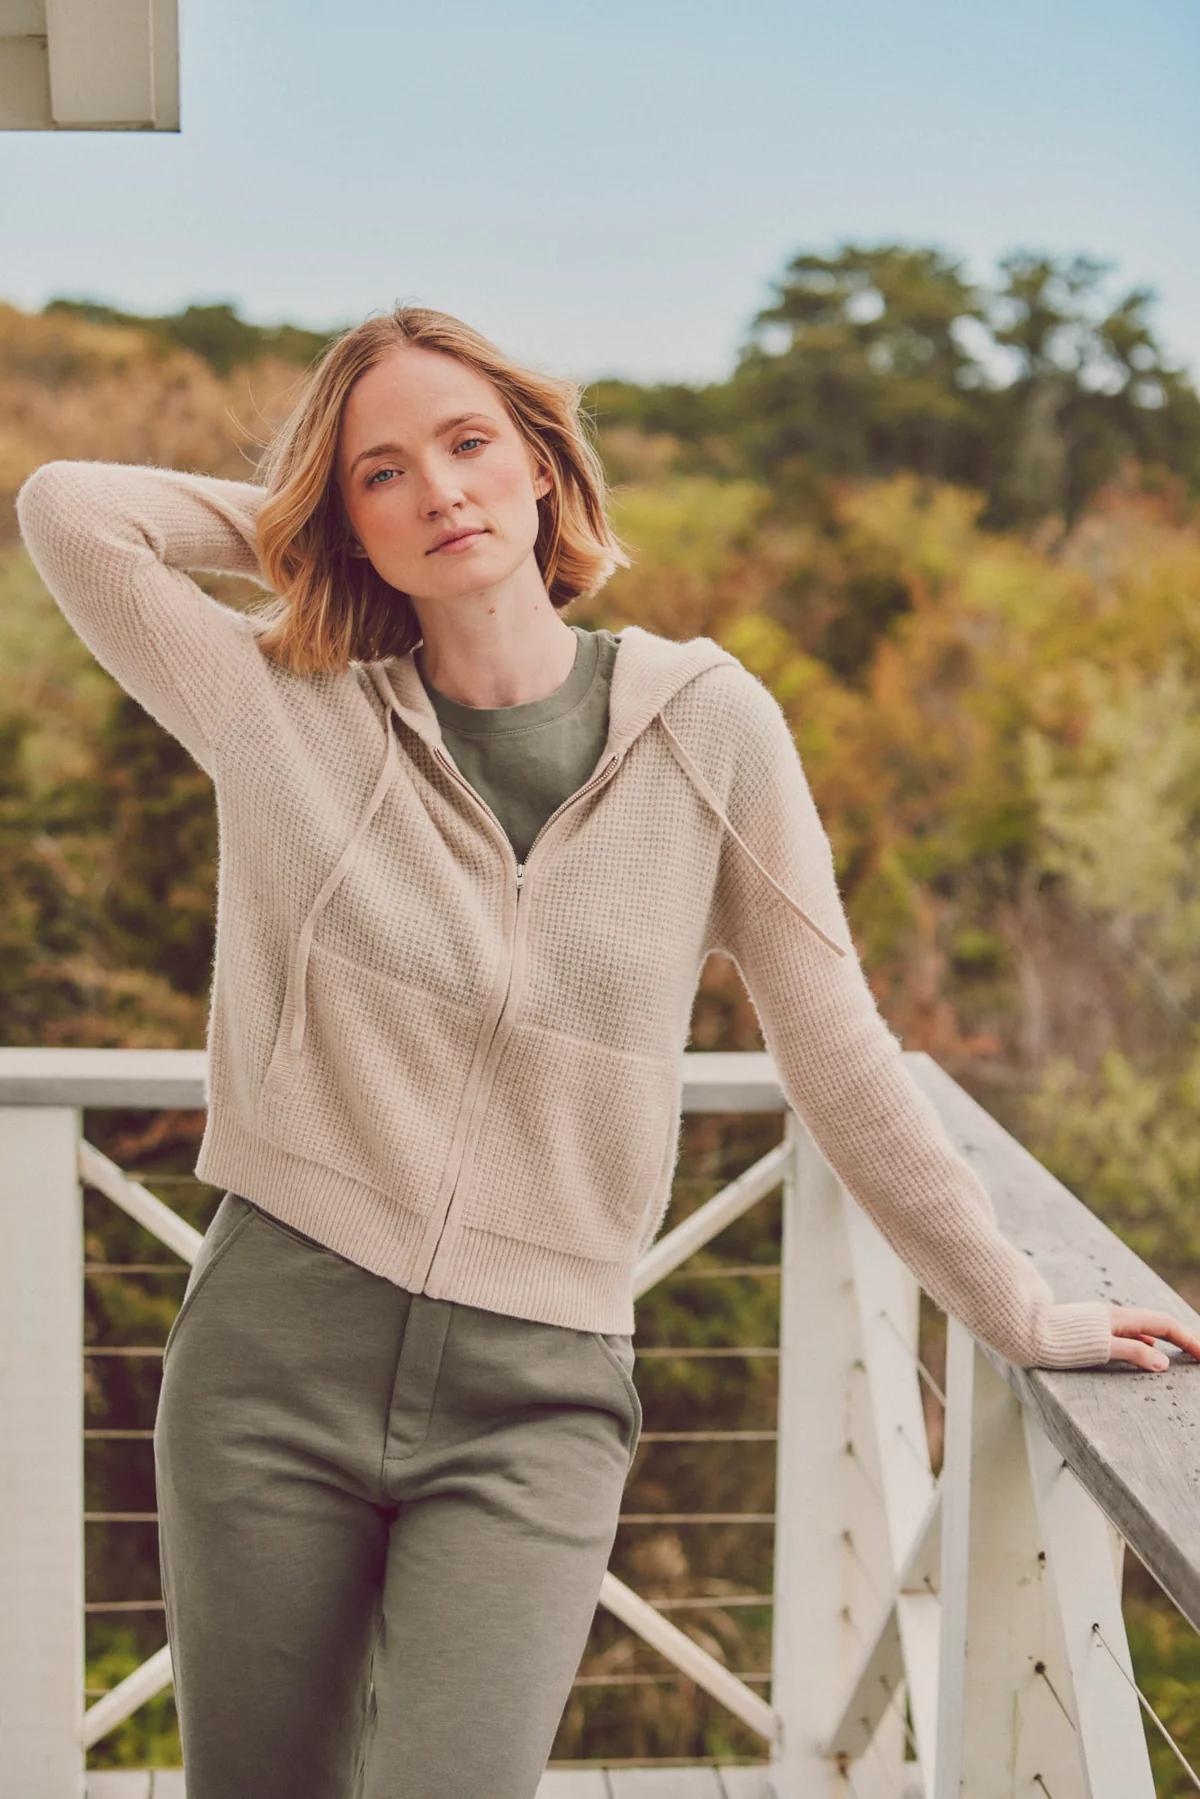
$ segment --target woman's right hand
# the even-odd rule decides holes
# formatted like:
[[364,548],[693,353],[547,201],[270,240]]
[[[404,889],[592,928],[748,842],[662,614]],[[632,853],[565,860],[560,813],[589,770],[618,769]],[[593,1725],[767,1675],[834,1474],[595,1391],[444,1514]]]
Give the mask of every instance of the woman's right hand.
[[1110,1307],[1113,1335],[1109,1360],[1127,1362],[1146,1370],[1161,1372],[1172,1365],[1172,1358],[1156,1346],[1158,1338],[1172,1343],[1200,1362],[1200,1337],[1172,1315],[1162,1311],[1121,1306],[1114,1303]]

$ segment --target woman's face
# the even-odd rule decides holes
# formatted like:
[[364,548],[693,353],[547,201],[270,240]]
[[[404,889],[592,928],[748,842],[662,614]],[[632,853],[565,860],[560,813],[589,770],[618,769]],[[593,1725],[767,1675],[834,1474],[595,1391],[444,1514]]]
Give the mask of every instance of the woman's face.
[[[533,551],[539,527],[537,500],[552,486],[549,474],[539,472],[498,391],[474,370],[447,353],[414,346],[397,347],[354,383],[343,409],[336,462],[338,484],[355,538],[382,579],[417,600],[457,597],[483,591],[505,581],[528,562],[541,583]],[[472,533],[455,546],[436,547],[450,533]]]

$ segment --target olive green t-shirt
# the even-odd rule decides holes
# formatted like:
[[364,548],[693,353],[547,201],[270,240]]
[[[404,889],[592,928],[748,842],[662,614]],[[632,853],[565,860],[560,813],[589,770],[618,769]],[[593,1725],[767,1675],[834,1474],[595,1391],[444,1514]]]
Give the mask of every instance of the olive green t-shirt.
[[570,625],[578,638],[575,663],[562,685],[541,699],[510,706],[478,708],[445,696],[421,676],[441,727],[444,745],[460,771],[496,815],[507,832],[519,862],[523,862],[544,822],[594,773],[607,739],[610,685],[619,639],[611,631]]

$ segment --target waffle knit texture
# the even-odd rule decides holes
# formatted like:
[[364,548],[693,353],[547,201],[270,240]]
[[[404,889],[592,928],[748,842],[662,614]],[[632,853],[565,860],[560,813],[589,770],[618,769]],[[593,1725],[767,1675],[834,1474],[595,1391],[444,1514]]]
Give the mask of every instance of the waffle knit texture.
[[442,749],[438,720],[411,654],[307,678],[279,669],[257,647],[261,624],[206,595],[186,570],[231,570],[266,584],[254,543],[260,487],[169,470],[93,462],[49,462],[19,492],[18,522],[35,563],[64,614],[103,668],[184,746],[215,783],[219,827],[217,937],[207,1034],[208,1115],[194,1170],[405,1289],[565,1327],[618,1334],[633,1331],[633,1265],[659,1232],[679,1151],[682,1057],[701,968],[710,952],[729,955],[743,976],[787,1097],[846,1186],[937,1303],[1017,1366],[1079,1367],[1109,1360],[1109,1302],[1099,1297],[1060,1303],[1030,1260],[999,1231],[988,1195],[903,1064],[900,1043],[880,1015],[853,947],[826,836],[784,713],[764,683],[708,637],[674,642],[632,624],[622,630],[611,683],[608,737],[594,773],[544,824],[521,869],[502,827]]

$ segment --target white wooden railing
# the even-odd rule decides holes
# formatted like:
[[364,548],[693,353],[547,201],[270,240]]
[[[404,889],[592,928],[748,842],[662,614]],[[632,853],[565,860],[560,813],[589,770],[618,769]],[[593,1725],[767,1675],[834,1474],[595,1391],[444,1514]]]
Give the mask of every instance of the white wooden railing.
[[[771,1192],[783,1191],[772,1675],[768,1700],[610,1573],[601,1604],[762,1738],[763,1766],[547,1773],[544,1799],[701,1799],[1001,1799],[1155,1799],[1145,1731],[1120,1605],[1126,1541],[1191,1623],[1200,1628],[1200,1366],[1179,1354],[1170,1372],[1016,1370],[948,1319],[945,1393],[918,1358],[918,1284],[831,1171],[784,1097],[767,1054],[685,1054],[686,1112],[783,1112],[784,1140],[652,1247],[636,1273],[641,1295]],[[83,1184],[99,1190],[190,1264],[201,1235],[81,1137],[83,1108],[202,1108],[204,1054],[190,1051],[0,1049],[0,1790],[23,1799],[183,1799],[180,1773],[84,1773],[86,1751],[171,1681],[168,1646],[85,1710],[83,1688]],[[909,1054],[907,1064],[991,1193],[1002,1229],[1042,1270],[1061,1299],[1096,1297],[1166,1309],[1200,1329],[1200,1317],[925,1055]],[[932,1474],[921,1382],[945,1405],[942,1472]]]

